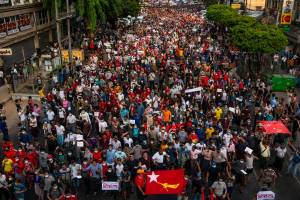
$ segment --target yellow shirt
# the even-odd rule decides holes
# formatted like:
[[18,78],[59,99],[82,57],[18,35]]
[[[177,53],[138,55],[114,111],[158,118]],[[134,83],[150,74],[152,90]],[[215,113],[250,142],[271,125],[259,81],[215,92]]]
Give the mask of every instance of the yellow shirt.
[[215,116],[217,120],[220,120],[221,118],[222,112],[223,112],[221,108],[216,108],[215,112]]
[[215,131],[213,127],[209,128],[207,128],[205,134],[206,132],[206,139],[208,139],[213,135],[211,134]]
[[40,98],[44,98],[45,97],[45,93],[44,88],[41,88],[38,92],[38,94]]
[[13,161],[12,160],[8,158],[9,159],[5,159],[2,161],[2,165],[4,169],[4,172],[7,173],[11,172],[13,169]]

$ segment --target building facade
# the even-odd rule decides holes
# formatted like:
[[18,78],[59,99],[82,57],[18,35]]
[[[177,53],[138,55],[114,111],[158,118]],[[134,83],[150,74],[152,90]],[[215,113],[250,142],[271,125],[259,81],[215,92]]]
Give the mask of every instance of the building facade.
[[[266,3],[266,11],[268,18],[268,22],[270,23],[279,24],[279,25],[287,27],[286,32],[285,32],[288,37],[289,41],[289,45],[290,49],[291,49],[297,53],[300,54],[300,0],[267,0]],[[283,6],[286,6],[287,4],[294,5],[292,6],[291,17],[291,23],[285,25],[281,22]]]
[[41,0],[0,0],[0,48],[9,48],[13,51],[11,56],[0,56],[4,69],[1,70],[7,71],[15,63],[19,63],[23,62],[32,56],[36,52],[48,45],[53,39],[52,34],[52,27],[49,12],[43,9],[43,6]]

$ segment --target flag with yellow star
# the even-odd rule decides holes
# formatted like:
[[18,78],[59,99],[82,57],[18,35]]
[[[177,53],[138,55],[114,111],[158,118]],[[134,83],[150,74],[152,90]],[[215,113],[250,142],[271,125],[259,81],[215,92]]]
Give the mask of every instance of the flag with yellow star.
[[162,194],[180,194],[184,190],[185,184],[184,173],[183,169],[179,169],[177,170],[161,170],[153,171],[146,173],[146,189],[145,194],[147,195]]

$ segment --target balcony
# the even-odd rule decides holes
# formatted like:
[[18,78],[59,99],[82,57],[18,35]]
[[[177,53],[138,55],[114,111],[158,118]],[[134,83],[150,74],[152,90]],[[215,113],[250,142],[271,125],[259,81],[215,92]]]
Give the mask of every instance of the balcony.
[[0,12],[3,11],[25,8],[38,5],[38,4],[42,4],[42,1],[40,0],[2,0],[2,2],[0,4]]

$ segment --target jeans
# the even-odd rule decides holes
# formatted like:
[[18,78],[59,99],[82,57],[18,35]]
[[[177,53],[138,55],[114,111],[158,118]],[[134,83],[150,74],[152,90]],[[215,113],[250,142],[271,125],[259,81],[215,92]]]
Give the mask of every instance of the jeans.
[[290,173],[295,177],[296,177],[298,168],[299,168],[300,164],[300,162],[296,163],[292,161],[291,160],[288,166],[288,173]]

